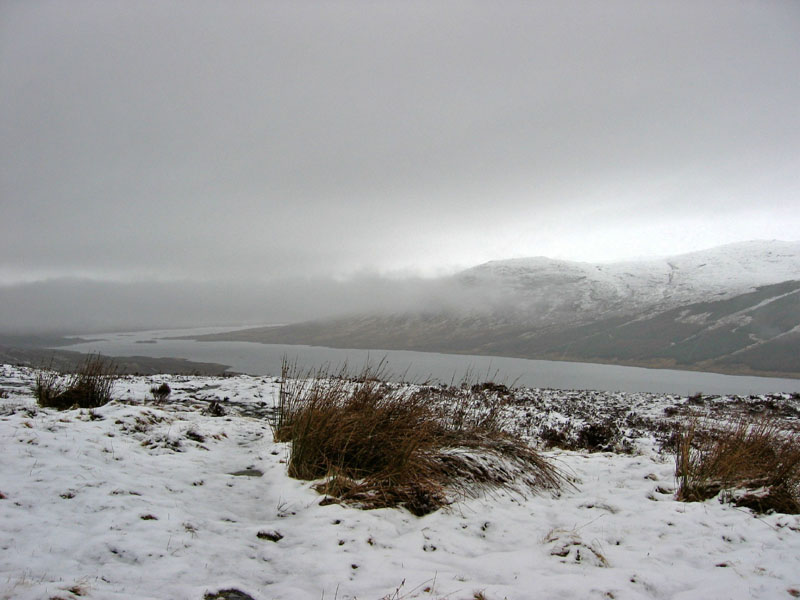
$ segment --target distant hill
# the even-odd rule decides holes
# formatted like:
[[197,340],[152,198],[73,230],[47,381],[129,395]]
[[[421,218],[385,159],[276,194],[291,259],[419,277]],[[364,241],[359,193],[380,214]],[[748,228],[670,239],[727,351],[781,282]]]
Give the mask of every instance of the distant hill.
[[[6,364],[39,368],[51,368],[66,372],[73,371],[85,363],[88,354],[54,348],[67,345],[81,341],[77,338],[67,339],[56,335],[50,336],[35,335],[31,336],[0,334],[0,364]],[[108,357],[119,374],[155,374],[166,373],[192,375],[221,375],[227,372],[228,366],[216,363],[197,362],[176,358],[157,358],[142,356],[125,356],[121,357]]]
[[611,363],[800,377],[800,242],[755,241],[725,246],[664,259],[607,264],[594,264],[555,260],[541,257],[488,262],[457,274],[448,283],[449,297],[443,302],[395,313],[380,312],[273,327],[258,328],[199,338],[355,348],[398,349]]

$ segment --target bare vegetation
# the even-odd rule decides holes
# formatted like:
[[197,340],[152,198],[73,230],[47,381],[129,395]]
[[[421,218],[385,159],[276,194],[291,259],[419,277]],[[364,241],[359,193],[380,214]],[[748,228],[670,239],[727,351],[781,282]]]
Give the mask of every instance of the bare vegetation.
[[784,429],[778,419],[764,418],[755,421],[743,419],[727,421],[715,426],[709,422],[701,423],[695,420],[687,422],[677,434],[675,454],[678,499],[685,501],[701,501],[721,494],[721,499],[761,512],[800,513],[800,438],[797,431]]
[[40,370],[36,373],[34,391],[38,404],[43,407],[65,410],[75,407],[84,408],[95,408],[107,404],[112,398],[113,385],[119,376],[113,362],[99,355],[89,355],[75,372],[68,374],[62,374],[50,368]]
[[403,506],[416,515],[424,515],[452,502],[454,497],[474,495],[488,488],[522,486],[530,490],[559,489],[564,482],[562,474],[522,440],[502,431],[497,404],[475,390],[455,391],[429,387],[413,388],[387,383],[380,368],[366,368],[357,378],[348,377],[344,371],[334,378],[321,371],[312,376],[299,374],[293,365],[284,363],[278,409],[273,421],[275,440],[292,442],[288,466],[289,476],[305,480],[323,480],[316,486],[319,492],[328,495],[328,502],[341,501],[367,508]]
[[162,382],[159,386],[153,386],[150,388],[150,392],[153,398],[154,402],[159,403],[163,403],[170,395],[172,391],[170,387],[166,382]]
[[557,426],[543,426],[538,433],[544,448],[559,448],[569,450],[581,450],[591,452],[605,452],[630,453],[634,452],[634,446],[630,439],[626,438],[623,430],[615,420],[608,418],[600,422],[578,423],[569,420]]

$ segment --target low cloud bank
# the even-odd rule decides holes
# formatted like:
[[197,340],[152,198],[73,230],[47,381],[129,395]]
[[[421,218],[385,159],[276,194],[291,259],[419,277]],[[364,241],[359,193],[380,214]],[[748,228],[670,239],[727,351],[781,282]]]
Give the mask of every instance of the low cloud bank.
[[174,281],[125,283],[76,279],[60,279],[0,286],[0,333],[86,333],[118,330],[179,327],[255,325],[284,323],[368,312],[392,312],[422,309],[435,310],[463,302],[464,291],[452,277],[434,280],[413,278],[399,280],[368,276],[346,281],[326,279],[287,279],[266,283]]

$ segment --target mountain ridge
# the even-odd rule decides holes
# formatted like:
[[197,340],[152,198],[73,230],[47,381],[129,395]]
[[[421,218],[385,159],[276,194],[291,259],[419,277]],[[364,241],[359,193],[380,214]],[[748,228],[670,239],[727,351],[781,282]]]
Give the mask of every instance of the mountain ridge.
[[649,366],[800,377],[800,242],[752,241],[660,259],[600,264],[574,262],[539,257],[493,261],[464,270],[449,279],[445,300],[392,312],[373,312],[274,327],[256,328],[198,338],[372,349],[396,349]]

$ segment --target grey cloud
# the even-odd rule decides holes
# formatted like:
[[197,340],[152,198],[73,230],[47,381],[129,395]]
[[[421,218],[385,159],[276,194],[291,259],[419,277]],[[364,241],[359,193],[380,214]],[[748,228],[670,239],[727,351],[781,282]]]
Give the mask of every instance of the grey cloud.
[[[663,252],[652,240],[682,230],[684,250],[740,238],[797,237],[800,158],[800,7],[792,2],[608,2],[483,3],[479,2],[273,2],[251,3],[6,2],[0,8],[0,198],[0,273],[89,274],[116,279],[144,277],[248,281],[410,268],[445,268],[508,255],[553,254],[588,260]],[[621,229],[633,232],[626,248],[599,244]],[[726,225],[711,226],[722,210]]]

